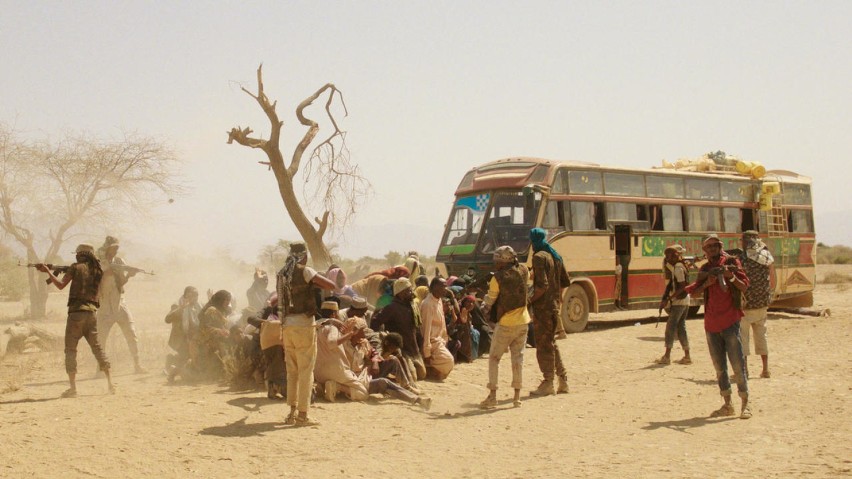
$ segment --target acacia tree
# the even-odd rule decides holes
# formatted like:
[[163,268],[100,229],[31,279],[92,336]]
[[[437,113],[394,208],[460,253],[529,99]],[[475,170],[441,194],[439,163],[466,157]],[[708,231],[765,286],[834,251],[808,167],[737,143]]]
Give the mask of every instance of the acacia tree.
[[[46,142],[25,142],[18,139],[9,128],[0,124],[0,229],[24,248],[27,261],[31,263],[56,261],[67,239],[87,227],[115,227],[131,218],[147,212],[160,193],[170,198],[183,191],[177,180],[177,159],[169,148],[152,138],[130,135],[116,141],[101,141],[82,135],[68,137],[57,144]],[[47,287],[41,274],[29,268],[30,314],[33,318],[43,317],[46,311]]]
[[[244,87],[240,88],[257,102],[270,121],[269,139],[252,137],[252,128],[233,127],[228,134],[228,144],[235,142],[241,145],[262,150],[268,158],[268,162],[261,162],[269,167],[275,176],[280,195],[288,214],[307,246],[316,267],[325,269],[332,261],[332,254],[324,239],[325,235],[331,230],[343,228],[353,217],[357,206],[370,191],[370,183],[360,173],[358,167],[350,162],[350,155],[346,143],[346,132],[341,130],[332,108],[337,99],[345,117],[347,113],[342,94],[334,84],[327,83],[301,102],[295,112],[298,121],[308,129],[292,152],[288,164],[285,163],[280,144],[283,123],[276,112],[277,101],[270,101],[264,91],[261,63],[257,70],[257,93],[253,93]],[[324,111],[332,127],[331,133],[311,150],[304,166],[303,157],[320,130],[319,123],[306,116],[305,110],[323,95],[326,99]],[[302,188],[304,205],[319,205],[321,213],[314,217],[315,226],[308,218],[308,212],[296,194],[296,178],[302,169]]]

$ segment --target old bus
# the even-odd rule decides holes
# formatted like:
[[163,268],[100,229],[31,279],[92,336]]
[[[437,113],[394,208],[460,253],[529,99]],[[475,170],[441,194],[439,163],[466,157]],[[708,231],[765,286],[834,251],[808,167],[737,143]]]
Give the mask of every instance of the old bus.
[[[453,205],[437,254],[437,261],[445,264],[449,275],[483,277],[493,268],[492,253],[497,246],[509,244],[518,252],[520,261],[531,264],[529,230],[539,226],[548,232],[548,240],[563,257],[573,282],[563,295],[562,321],[567,332],[583,331],[590,312],[605,312],[620,309],[656,308],[665,286],[661,270],[664,247],[675,242],[684,245],[688,255],[701,257],[701,236],[717,232],[728,250],[740,247],[741,231],[758,229],[776,259],[772,274],[774,306],[811,306],[815,277],[815,244],[810,179],[788,171],[768,171],[760,180],[733,172],[697,172],[663,168],[627,169],[580,162],[559,162],[533,158],[510,158],[487,163],[467,171],[457,188]],[[693,309],[699,308],[701,298],[693,299]]]

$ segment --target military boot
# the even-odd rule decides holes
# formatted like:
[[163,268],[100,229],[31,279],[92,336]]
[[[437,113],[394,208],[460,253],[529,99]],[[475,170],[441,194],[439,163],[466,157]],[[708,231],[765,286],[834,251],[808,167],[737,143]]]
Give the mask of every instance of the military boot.
[[537,389],[530,392],[531,395],[536,396],[542,396],[551,395],[555,394],[554,384],[552,379],[544,379],[540,384]]

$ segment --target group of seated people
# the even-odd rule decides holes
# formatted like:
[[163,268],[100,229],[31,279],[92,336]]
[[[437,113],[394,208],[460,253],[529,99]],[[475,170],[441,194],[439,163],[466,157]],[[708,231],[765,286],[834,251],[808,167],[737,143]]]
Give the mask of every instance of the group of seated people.
[[[447,377],[456,363],[473,361],[490,347],[491,328],[478,307],[475,295],[471,294],[469,281],[457,278],[427,277],[415,256],[410,256],[404,265],[373,273],[350,285],[342,269],[334,264],[323,274],[337,285],[337,289],[323,291],[317,298],[317,350],[314,395],[332,402],[342,395],[354,401],[363,401],[371,394],[382,394],[428,408],[432,400],[422,396],[417,382],[428,377],[441,380]],[[265,384],[269,399],[284,399],[286,395],[286,364],[277,309],[277,294],[267,292],[268,278],[264,271],[256,270],[252,287],[247,292],[249,306],[238,319],[231,319],[233,296],[224,289],[210,295],[208,302],[202,306],[198,303],[198,290],[188,286],[165,319],[172,327],[168,345],[176,352],[168,357],[165,371],[170,383],[179,376],[184,379],[227,379],[235,386]],[[412,283],[412,270],[417,274]]]

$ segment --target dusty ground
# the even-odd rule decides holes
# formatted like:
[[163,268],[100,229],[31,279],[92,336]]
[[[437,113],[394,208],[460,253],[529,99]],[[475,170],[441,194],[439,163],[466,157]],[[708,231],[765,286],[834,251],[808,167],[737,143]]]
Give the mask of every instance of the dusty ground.
[[[107,346],[120,389],[117,395],[107,395],[104,380],[89,379],[95,366],[89,351],[81,343],[81,380],[78,399],[58,399],[66,385],[61,353],[38,353],[5,358],[0,369],[0,477],[237,477],[241,476],[332,477],[597,477],[847,477],[852,475],[852,368],[851,344],[852,285],[819,285],[815,306],[831,308],[832,317],[820,318],[778,314],[770,315],[771,379],[752,379],[752,420],[706,418],[720,403],[700,319],[687,322],[695,365],[653,366],[652,361],[662,353],[663,326],[651,324],[596,330],[574,335],[558,343],[569,366],[571,394],[537,399],[527,398],[520,409],[511,408],[507,357],[501,371],[501,407],[484,413],[474,406],[485,396],[487,360],[459,366],[444,383],[421,383],[435,403],[428,413],[393,400],[375,398],[367,404],[318,402],[310,414],[321,422],[320,427],[299,429],[282,426],[287,407],[256,392],[234,393],[218,385],[169,386],[160,372],[168,328],[161,322],[172,296],[142,297],[156,285],[140,283],[127,299],[140,322],[144,362],[152,372],[135,376],[122,338],[115,331]],[[525,394],[539,382],[534,350],[526,349]],[[645,319],[654,311],[620,313],[619,319]],[[63,322],[58,318],[47,325],[61,332]],[[60,311],[64,295],[50,299]],[[852,274],[852,266],[839,269]]]

